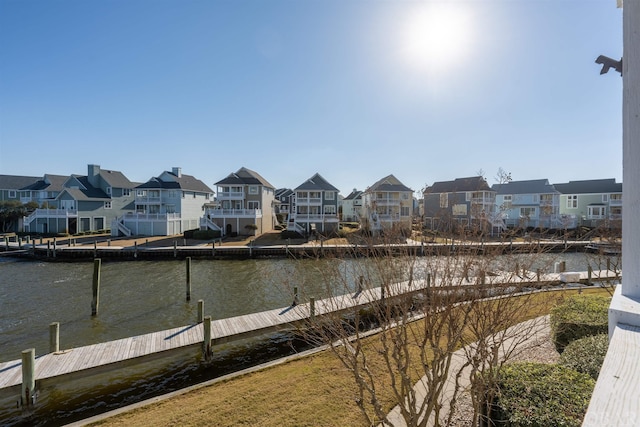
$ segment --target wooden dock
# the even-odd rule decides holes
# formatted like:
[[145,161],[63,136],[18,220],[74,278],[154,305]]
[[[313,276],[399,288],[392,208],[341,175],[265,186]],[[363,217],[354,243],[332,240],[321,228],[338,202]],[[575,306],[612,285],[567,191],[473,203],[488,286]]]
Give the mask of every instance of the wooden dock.
[[553,240],[518,242],[482,242],[424,243],[412,241],[406,244],[390,245],[327,245],[317,242],[295,245],[250,246],[178,245],[180,239],[176,239],[173,246],[157,247],[147,247],[144,243],[132,246],[117,246],[117,239],[107,245],[94,243],[77,245],[68,242],[64,244],[38,244],[34,239],[30,243],[8,242],[0,245],[0,252],[7,256],[23,257],[51,261],[79,261],[100,258],[106,260],[163,260],[192,258],[197,259],[303,258],[338,257],[364,257],[384,255],[410,255],[415,256],[448,255],[462,253],[479,254],[490,253],[494,254],[515,253],[554,253],[572,251],[584,251],[592,247],[588,241],[567,241]]
[[[204,335],[203,322],[167,330],[40,355],[35,358],[35,383],[40,380],[102,369],[118,369],[118,365],[126,361],[152,359],[180,349],[203,347]],[[403,282],[394,284],[385,289],[385,297],[380,287],[366,289],[353,293],[261,312],[211,321],[211,345],[219,344],[275,332],[303,327],[313,316],[317,318],[361,308],[381,299],[421,292],[426,288],[427,284]],[[603,270],[591,272],[575,272],[542,274],[538,276],[534,271],[521,277],[510,273],[504,273],[493,276],[486,276],[483,280],[487,288],[516,284],[536,286],[552,286],[570,282],[580,282],[619,279],[619,273]],[[22,360],[14,360],[0,363],[0,391],[22,384]],[[451,288],[437,279],[428,286],[432,288]],[[479,278],[475,278],[475,282],[468,285],[478,284]]]

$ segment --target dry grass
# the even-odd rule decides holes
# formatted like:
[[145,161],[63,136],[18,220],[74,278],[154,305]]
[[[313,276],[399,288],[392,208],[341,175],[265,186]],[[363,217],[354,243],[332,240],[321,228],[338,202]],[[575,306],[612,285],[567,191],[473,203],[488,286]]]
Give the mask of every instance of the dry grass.
[[[325,351],[317,354],[217,383],[191,392],[106,419],[91,425],[112,426],[212,426],[366,426],[365,422],[354,402],[356,390],[352,377],[331,352]],[[563,292],[546,292],[534,296],[541,304],[531,304],[531,307],[543,307],[534,311],[521,313],[521,317],[513,320],[513,324],[543,314],[559,301],[579,291],[568,290]],[[382,388],[379,396],[385,407],[391,410],[395,403],[389,390]],[[608,294],[605,289],[595,288],[583,292]],[[376,363],[372,351],[370,362]]]

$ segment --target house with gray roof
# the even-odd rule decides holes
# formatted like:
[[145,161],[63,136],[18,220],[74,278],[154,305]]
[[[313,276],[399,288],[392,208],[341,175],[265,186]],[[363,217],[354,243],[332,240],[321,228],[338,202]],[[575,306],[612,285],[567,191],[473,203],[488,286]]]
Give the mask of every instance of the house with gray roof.
[[359,222],[362,214],[362,199],[363,191],[358,190],[354,188],[351,193],[342,199],[342,212],[341,217],[343,221],[354,222]]
[[22,203],[26,203],[32,201],[38,203],[40,207],[55,206],[55,199],[60,194],[64,187],[64,184],[70,176],[64,175],[45,174],[43,177],[32,183],[20,189],[19,196]]
[[22,202],[20,195],[20,189],[32,185],[42,178],[37,177],[6,175],[0,174],[0,201],[17,201],[24,203],[31,201],[30,199],[25,202]]
[[406,186],[393,175],[389,175],[374,183],[363,192],[362,199],[362,210],[361,225],[363,229],[369,230],[375,234],[382,231],[394,231],[408,232],[411,230],[413,209],[413,190]]
[[475,176],[454,179],[450,181],[439,181],[428,187],[423,191],[423,206],[424,224],[428,229],[450,232],[471,228],[477,231],[500,232],[505,226],[500,217],[496,215],[495,206],[496,191],[490,188],[483,176]]
[[31,196],[38,195],[38,200],[47,204],[46,208],[37,209],[24,219],[24,231],[39,233],[63,233],[74,234],[109,230],[112,221],[124,212],[133,211],[134,207],[132,189],[136,185],[127,179],[121,172],[101,169],[99,165],[88,165],[88,175],[72,175],[67,177],[47,175],[41,180],[24,189],[25,193],[30,192]]
[[294,194],[293,190],[289,188],[281,188],[275,190],[275,211],[277,219],[277,224],[280,225],[285,226],[288,222],[289,215],[291,211],[291,198]]
[[560,215],[560,192],[546,179],[538,179],[536,180],[512,181],[493,185],[496,195],[496,208],[509,228],[544,228],[555,229],[572,228],[573,218]]
[[553,185],[561,193],[559,205],[561,214],[575,217],[578,225],[588,227],[598,227],[617,228],[621,227],[622,211],[622,183],[616,183],[616,178],[604,179],[573,181]]
[[213,201],[213,190],[200,180],[191,175],[183,174],[181,167],[175,167],[170,171],[166,171],[135,187],[133,193],[133,209],[116,218],[112,223],[111,232],[114,236],[122,235],[165,236],[181,234],[186,231],[198,229],[206,206]]
[[338,210],[339,196],[339,190],[318,173],[317,173],[292,190],[295,193],[291,199],[291,212],[287,224],[287,230],[297,231],[304,235],[308,235],[313,232],[318,232],[326,235],[337,232],[339,224]]
[[243,167],[214,184],[217,188],[215,205],[207,208],[201,223],[201,227],[220,231],[223,236],[238,234],[251,235],[259,235],[273,230],[276,223],[275,207],[276,203],[275,196],[275,187],[259,174],[247,168]]

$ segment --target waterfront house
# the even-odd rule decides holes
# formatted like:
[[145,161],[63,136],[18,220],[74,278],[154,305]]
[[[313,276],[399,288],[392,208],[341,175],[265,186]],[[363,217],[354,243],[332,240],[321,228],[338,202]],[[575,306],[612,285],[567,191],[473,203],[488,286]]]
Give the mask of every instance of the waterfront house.
[[230,236],[239,234],[250,235],[259,235],[273,230],[276,223],[275,207],[276,203],[275,194],[275,187],[255,171],[243,167],[214,184],[217,186],[216,205],[207,208],[200,227],[220,231],[221,235]]
[[424,225],[429,229],[449,232],[471,228],[477,231],[484,230],[493,232],[504,230],[504,224],[501,217],[496,214],[495,203],[496,192],[490,187],[482,176],[458,178],[451,181],[439,181],[426,188],[423,193],[423,203]]
[[406,233],[410,232],[412,223],[413,201],[413,190],[406,186],[393,175],[388,175],[367,188],[362,195],[362,215],[360,219],[361,225],[363,229],[376,233],[387,230],[393,230]]
[[20,197],[20,190],[25,187],[29,186],[39,181],[42,178],[36,177],[7,175],[6,175],[0,175],[0,201],[17,201],[23,203],[23,204],[33,200],[30,199],[23,202]]
[[170,171],[165,171],[157,177],[152,178],[146,182],[135,187],[132,193],[134,208],[118,217],[112,222],[111,232],[113,236],[129,236],[133,235],[152,236],[166,236],[185,233],[185,231],[198,229],[205,205],[213,200],[213,191],[200,180],[191,175],[183,174],[180,167],[175,167]]
[[351,222],[359,222],[362,214],[362,198],[363,192],[354,188],[351,193],[342,200],[342,210],[341,215],[342,221]]
[[287,224],[287,230],[296,231],[306,236],[312,232],[317,232],[327,235],[337,231],[339,224],[338,210],[339,190],[331,184],[319,174],[315,174],[293,190],[294,194],[291,200],[291,212]]
[[25,201],[29,195],[44,206],[34,211],[23,220],[23,227],[25,232],[45,233],[61,233],[76,234],[80,233],[104,231],[108,230],[112,221],[123,212],[133,209],[132,189],[135,185],[119,171],[105,170],[98,165],[89,164],[87,175],[73,175],[65,177],[63,183],[60,176],[45,175],[44,179],[22,189]]
[[546,179],[539,179],[535,180],[511,181],[499,184],[494,184],[492,188],[496,193],[495,203],[497,211],[504,220],[507,228],[545,228],[554,229],[571,228],[572,221],[571,217],[560,215],[560,192]]
[[289,216],[291,207],[291,198],[294,193],[292,189],[286,188],[282,188],[275,190],[275,199],[276,201],[275,210],[277,221],[277,225],[287,226]]
[[575,218],[578,226],[593,227],[620,228],[622,215],[622,183],[616,183],[615,178],[607,179],[573,181],[553,185],[560,193],[560,213]]

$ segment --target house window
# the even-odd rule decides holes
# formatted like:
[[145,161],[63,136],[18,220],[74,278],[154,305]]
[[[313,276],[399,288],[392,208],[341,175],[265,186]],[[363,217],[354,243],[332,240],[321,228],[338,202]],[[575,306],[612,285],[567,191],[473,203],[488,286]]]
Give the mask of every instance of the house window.
[[472,193],[470,192],[466,192],[465,195],[465,201],[469,202],[470,200],[471,202],[472,197]]
[[591,219],[601,219],[605,218],[605,207],[603,206],[589,206],[588,209],[588,218]]
[[258,194],[258,186],[249,186],[249,194],[255,195]]
[[449,205],[448,200],[448,193],[441,193],[440,196],[440,208],[448,208]]
[[524,208],[520,208],[520,216],[523,217],[529,217],[527,218],[535,217],[536,213],[536,208],[532,207],[522,207]]
[[335,192],[331,191],[327,191],[329,192],[325,192],[325,200],[334,200],[335,198]]
[[9,190],[8,195],[9,198],[16,198],[16,191],[14,190]]
[[146,195],[146,191],[144,190],[137,190],[136,195],[139,196],[144,196]]
[[165,204],[165,209],[166,213],[174,213],[176,212],[175,205],[173,204],[167,204],[166,206]]
[[255,210],[260,209],[260,202],[258,201],[247,201],[247,206],[249,210]]
[[404,200],[408,200],[409,198],[409,194],[407,193],[402,193],[402,199]]
[[336,213],[336,209],[335,205],[325,205],[324,208],[324,214],[327,215],[335,215]]
[[113,194],[112,193],[112,187],[107,187],[106,189],[106,193],[109,195]]
[[539,203],[539,196],[538,194],[534,194],[533,197],[533,203]]
[[104,204],[104,209],[111,209],[112,207],[111,201],[105,201]]
[[607,194],[603,194],[602,197],[602,201],[603,203],[607,203],[609,198],[609,195]]
[[406,206],[402,206],[401,209],[401,216],[406,217],[406,216],[410,216],[410,208]]
[[512,195],[504,195],[503,198],[503,204],[504,208],[508,209],[511,208],[512,204]]
[[131,190],[126,188],[122,190],[123,197],[124,196],[130,196]]
[[578,207],[578,196],[576,195],[571,195],[567,196],[567,208],[570,209],[574,209]]
[[617,202],[621,202],[622,198],[622,194],[611,194],[610,196],[610,200],[611,202],[615,201]]
[[174,190],[170,190],[168,193],[168,197],[171,198],[177,198],[177,191]]

